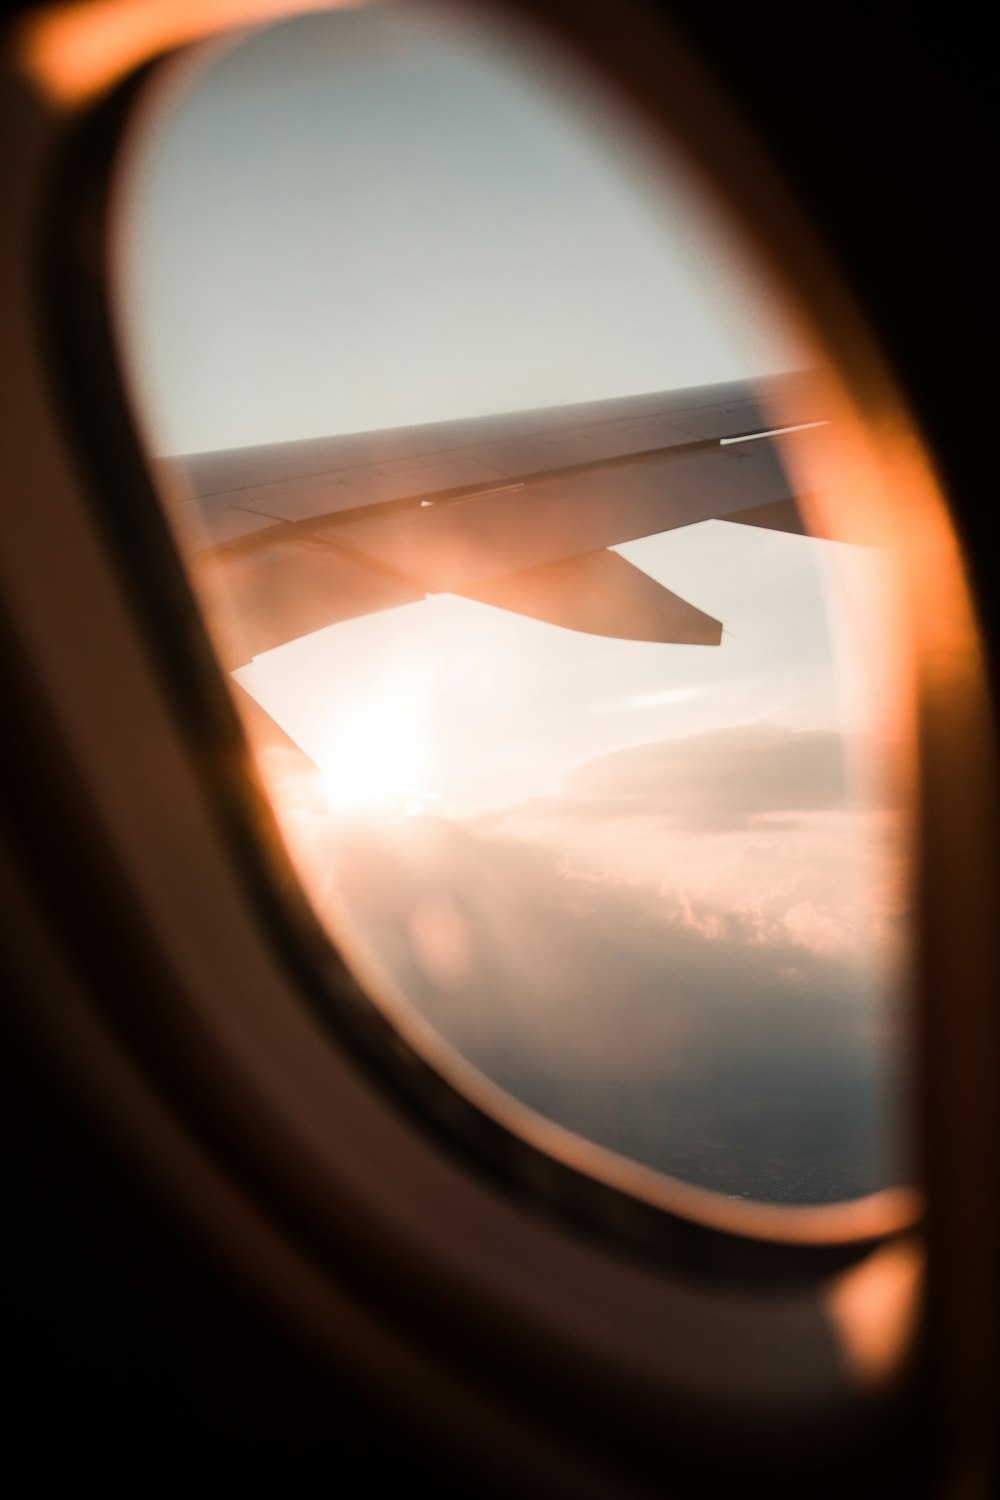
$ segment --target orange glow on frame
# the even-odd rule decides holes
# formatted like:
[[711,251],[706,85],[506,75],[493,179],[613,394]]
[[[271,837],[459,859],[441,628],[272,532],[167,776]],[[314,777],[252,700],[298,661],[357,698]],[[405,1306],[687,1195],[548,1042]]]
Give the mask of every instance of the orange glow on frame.
[[[55,5],[29,17],[16,37],[25,70],[47,97],[67,108],[81,106],[156,55],[229,29],[254,26],[291,14],[345,8],[348,0],[86,0],[82,3]],[[351,9],[365,0],[350,0]]]
[[837,1279],[827,1298],[827,1310],[844,1358],[856,1377],[867,1386],[879,1385],[898,1371],[915,1336],[923,1277],[923,1256],[917,1243],[910,1239],[884,1247]]

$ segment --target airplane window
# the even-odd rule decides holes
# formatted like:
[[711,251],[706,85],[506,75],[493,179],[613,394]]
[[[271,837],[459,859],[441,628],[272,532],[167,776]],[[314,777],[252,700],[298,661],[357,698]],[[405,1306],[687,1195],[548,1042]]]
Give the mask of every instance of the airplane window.
[[124,354],[167,511],[290,854],[309,901],[375,1001],[442,1075],[520,1132],[637,1189],[669,1179],[728,1198],[801,1209],[892,1193],[912,1181],[904,1128],[908,1054],[909,744],[887,545],[865,500],[879,480],[844,399],[787,305],[682,152],[668,160],[627,111],[530,34],[449,9],[389,3],[285,21],[180,63],[151,100],[120,177],[117,299]]

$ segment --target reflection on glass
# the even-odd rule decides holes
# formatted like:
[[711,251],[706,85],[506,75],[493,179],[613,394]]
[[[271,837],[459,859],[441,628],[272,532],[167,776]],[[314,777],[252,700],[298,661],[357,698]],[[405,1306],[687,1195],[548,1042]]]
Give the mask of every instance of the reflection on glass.
[[898,1137],[906,931],[905,811],[894,776],[883,554],[809,509],[816,475],[844,484],[836,422],[809,361],[682,166],[646,156],[625,122],[516,39],[390,4],[372,12],[311,17],[257,34],[201,69],[174,110],[136,149],[124,200],[122,305],[132,362],[167,501],[295,862],[316,910],[383,1000],[448,1071],[450,1050],[537,1114],[633,1161],[731,1197],[790,1205],[853,1199],[904,1180]]

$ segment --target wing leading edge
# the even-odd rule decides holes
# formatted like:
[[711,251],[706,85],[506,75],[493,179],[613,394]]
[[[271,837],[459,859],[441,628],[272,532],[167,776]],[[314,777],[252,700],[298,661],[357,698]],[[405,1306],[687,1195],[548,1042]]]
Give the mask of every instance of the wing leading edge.
[[160,460],[171,509],[193,556],[199,580],[236,626],[229,666],[338,621],[448,591],[574,630],[662,643],[719,644],[722,626],[607,548],[711,518],[792,531],[805,531],[789,480],[770,441],[732,442],[768,429],[775,407],[785,426],[823,421],[814,379],[794,374],[747,387],[733,384],[463,421]]

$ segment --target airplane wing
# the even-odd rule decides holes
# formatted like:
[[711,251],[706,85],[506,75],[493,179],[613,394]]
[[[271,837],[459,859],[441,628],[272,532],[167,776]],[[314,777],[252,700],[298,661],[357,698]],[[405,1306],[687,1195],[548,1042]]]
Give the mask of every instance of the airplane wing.
[[620,543],[713,518],[803,532],[794,494],[771,441],[741,441],[774,426],[768,412],[778,409],[785,427],[823,422],[816,381],[806,373],[743,385],[736,383],[383,431],[161,459],[160,472],[174,514],[203,588],[227,602],[226,615],[238,622],[227,665],[234,667],[269,649],[341,620],[448,591],[586,633],[660,642],[718,645],[723,626],[608,549]]

